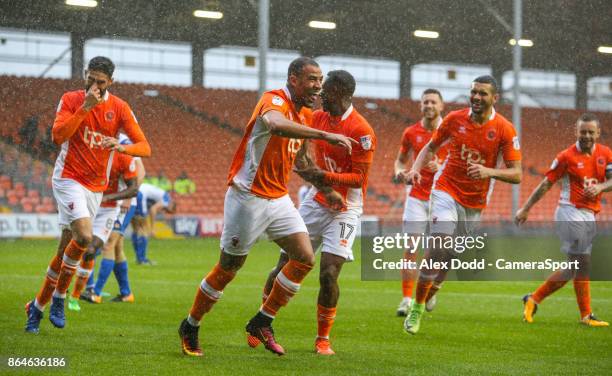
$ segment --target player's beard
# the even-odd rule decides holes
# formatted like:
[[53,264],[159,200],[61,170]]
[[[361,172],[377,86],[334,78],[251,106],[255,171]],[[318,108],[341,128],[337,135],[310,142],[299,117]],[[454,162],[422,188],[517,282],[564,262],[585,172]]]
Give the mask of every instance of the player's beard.
[[580,139],[578,140],[581,150],[589,150],[593,147],[594,143],[594,141],[592,140],[586,140]]
[[487,108],[486,104],[481,101],[481,102],[476,103],[472,102],[470,103],[471,105],[472,112],[478,114],[482,114],[486,112]]

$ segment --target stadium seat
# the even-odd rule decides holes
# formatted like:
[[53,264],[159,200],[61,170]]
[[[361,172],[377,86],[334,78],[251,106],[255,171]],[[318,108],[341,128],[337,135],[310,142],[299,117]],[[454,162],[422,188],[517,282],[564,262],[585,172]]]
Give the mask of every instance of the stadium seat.
[[[148,175],[155,175],[162,168],[170,178],[175,179],[184,169],[196,184],[197,190],[194,195],[176,197],[180,212],[189,214],[222,215],[228,169],[244,128],[258,99],[256,91],[116,83],[112,91],[128,101],[133,109],[154,151],[152,157],[144,160]],[[408,99],[388,99],[354,98],[355,107],[371,122],[377,135],[379,147],[375,155],[374,164],[369,181],[371,192],[366,201],[365,214],[378,215],[389,220],[400,220],[402,215],[401,204],[405,197],[404,186],[391,184],[393,165],[399,146],[399,139],[405,127],[420,119],[419,103]],[[542,179],[541,175],[532,175],[528,171],[542,173],[546,171],[557,152],[574,141],[573,125],[580,112],[572,110],[524,108],[522,115],[522,147],[525,158],[525,172],[519,196],[522,203]],[[0,111],[0,137],[18,137],[18,130],[33,112],[39,114],[39,134],[53,122],[58,96],[76,85],[70,80],[0,76],[0,86],[15,94],[6,98],[3,104],[14,111]],[[22,197],[38,194],[42,201],[32,209],[55,212],[55,204],[49,196],[52,191],[51,183],[52,165],[35,159],[12,146],[0,142],[3,160],[0,178],[0,188],[4,190],[8,205],[15,207]],[[496,186],[489,208],[483,214],[488,218],[511,220],[511,186],[499,182]],[[557,204],[559,187],[555,186],[549,194],[533,209],[531,217],[549,221]],[[294,200],[302,179],[292,176],[289,186],[290,194]],[[601,219],[612,217],[612,199],[606,202],[600,215]],[[511,106],[500,105],[498,112],[511,119]],[[612,123],[612,113],[597,113],[603,123]],[[142,94],[145,89],[157,89],[161,97],[149,97]],[[448,103],[446,113],[465,106],[460,104]],[[180,104],[189,107],[191,111],[164,100],[165,95]],[[194,164],[193,156],[206,155]],[[32,152],[39,150],[40,144],[32,145]],[[180,149],[179,153],[157,152]]]

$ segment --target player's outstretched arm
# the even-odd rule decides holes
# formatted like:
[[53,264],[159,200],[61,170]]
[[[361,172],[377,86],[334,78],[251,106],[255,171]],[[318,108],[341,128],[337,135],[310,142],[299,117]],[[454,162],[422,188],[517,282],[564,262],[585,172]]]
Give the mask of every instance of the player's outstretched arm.
[[519,225],[524,223],[527,220],[529,212],[534,205],[548,192],[554,183],[545,177],[540,183],[534,190],[529,197],[527,201],[522,208],[518,210],[515,216],[515,224]]
[[286,118],[278,111],[267,111],[261,118],[264,124],[272,134],[282,137],[308,139],[322,139],[333,145],[339,145],[344,147],[351,153],[353,143],[354,145],[359,143],[355,140],[340,134],[329,133],[324,131],[304,126],[294,122]]

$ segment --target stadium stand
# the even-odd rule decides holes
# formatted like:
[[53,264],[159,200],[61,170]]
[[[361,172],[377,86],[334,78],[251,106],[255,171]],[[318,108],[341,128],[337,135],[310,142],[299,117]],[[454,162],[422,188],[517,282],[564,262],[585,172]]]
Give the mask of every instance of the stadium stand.
[[[257,94],[251,91],[229,90],[132,84],[115,84],[111,90],[130,103],[154,150],[153,156],[144,162],[149,172],[163,170],[172,181],[184,170],[199,187],[195,194],[176,197],[179,213],[215,216],[222,216],[227,171],[244,127],[257,100]],[[55,146],[49,145],[48,134],[61,93],[79,87],[83,83],[66,80],[26,78],[0,75],[0,90],[7,103],[0,111],[0,137],[4,141],[0,143],[0,204],[18,212],[51,212],[55,210],[49,183],[52,165],[57,151]],[[365,213],[389,220],[401,219],[405,188],[392,182],[393,164],[404,128],[420,118],[418,103],[407,99],[400,100],[356,98],[355,105],[374,127],[379,140],[369,184],[369,191]],[[573,142],[573,125],[579,113],[573,110],[525,108],[522,117],[522,144],[524,155],[524,179],[521,185],[521,203],[540,181],[557,152]],[[484,220],[511,220],[511,185],[496,184],[490,206],[484,213]],[[552,218],[559,190],[557,185],[533,211],[533,220],[544,220]],[[31,144],[24,145],[19,131],[31,116],[38,116],[38,133]],[[612,205],[605,200],[600,218],[604,220],[612,219]],[[301,180],[295,175],[290,184],[291,195],[295,200]],[[612,123],[612,113],[598,113],[603,125]],[[500,113],[511,119],[511,107],[502,105],[497,107]],[[446,111],[464,107],[458,104],[449,104]],[[609,143],[604,128],[602,143]]]

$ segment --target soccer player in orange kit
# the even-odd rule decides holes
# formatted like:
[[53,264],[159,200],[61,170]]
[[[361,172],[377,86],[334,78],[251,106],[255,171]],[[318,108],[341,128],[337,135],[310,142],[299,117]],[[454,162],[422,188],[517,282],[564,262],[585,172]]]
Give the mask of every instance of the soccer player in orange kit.
[[[446,116],[428,143],[420,152],[407,177],[414,185],[421,181],[420,171],[428,161],[432,160],[441,146],[448,143],[449,153],[431,193],[431,211],[430,232],[431,236],[444,238],[449,236],[469,234],[479,221],[482,210],[486,207],[492,178],[513,184],[519,184],[522,178],[520,143],[517,135],[511,123],[495,111],[494,106],[499,97],[497,83],[493,76],[479,76],[472,83],[470,93],[470,107],[452,112]],[[409,314],[404,323],[406,333],[415,334],[419,331],[421,318],[425,308],[425,304],[434,281],[440,279],[438,274],[447,270],[433,268],[420,270],[414,301]],[[424,256],[428,262],[447,262],[455,256],[453,250],[430,248]],[[496,168],[499,153],[501,152],[506,168]]]
[[[101,203],[102,193],[107,187],[111,161],[115,152],[119,152],[135,156],[149,157],[151,153],[150,147],[132,111],[127,103],[110,93],[109,89],[113,82],[114,65],[110,59],[98,55],[90,60],[85,75],[85,90],[70,91],[63,95],[59,104],[52,130],[53,142],[61,146],[55,165],[52,181],[54,196],[58,205],[59,223],[63,230],[57,252],[50,262],[43,285],[34,299],[26,304],[27,321],[25,331],[33,333],[38,333],[45,306],[53,298],[49,316],[51,323],[58,328],[63,328],[66,322],[64,308],[66,293],[79,262],[92,240],[92,222]],[[120,144],[117,138],[121,128],[135,144],[125,146]]]
[[[339,294],[338,278],[344,263],[354,260],[352,248],[358,229],[367,190],[368,176],[377,142],[374,132],[366,119],[362,117],[352,105],[352,98],[356,84],[352,75],[345,70],[329,71],[321,93],[323,111],[314,111],[312,127],[329,132],[341,134],[359,141],[350,155],[344,148],[318,140],[310,141],[314,164],[304,149],[302,153],[304,160],[299,161],[300,169],[296,172],[313,185],[300,207],[299,212],[307,227],[314,251],[321,247],[320,282],[317,310],[318,333],[315,342],[315,353],[322,355],[334,355],[330,342],[330,333],[335,320]],[[269,295],[276,277],[289,260],[286,252],[282,251],[276,267],[270,274],[264,289],[264,298]]]
[[[418,236],[426,232],[428,222],[430,218],[430,200],[431,190],[437,171],[446,158],[447,154],[447,146],[440,147],[434,160],[430,161],[421,171],[422,180],[419,184],[413,185],[411,181],[407,181],[406,177],[409,172],[405,165],[409,160],[410,151],[415,159],[421,150],[430,140],[433,134],[442,121],[441,113],[444,107],[443,100],[440,92],[435,89],[427,89],[421,94],[420,108],[423,116],[420,121],[406,128],[402,136],[401,145],[395,163],[395,177],[398,182],[407,184],[406,189],[406,198],[403,216],[403,233]],[[403,298],[396,311],[397,316],[406,316],[411,306],[413,289],[417,272],[416,270],[402,270],[401,274],[402,282],[402,292]],[[405,249],[404,259],[416,262],[417,254],[417,249]],[[426,301],[426,307],[428,311],[432,311],[436,301],[435,295]],[[431,288],[432,293],[440,288],[440,284],[434,283]]]
[[321,139],[332,144],[338,144],[350,150],[356,141],[342,135],[314,129],[307,126],[312,116],[312,109],[321,89],[322,77],[321,69],[313,59],[302,57],[294,60],[289,67],[286,88],[265,92],[254,109],[230,168],[227,191],[224,204],[224,225],[221,237],[221,251],[219,261],[198,287],[194,301],[188,316],[180,325],[179,332],[183,354],[193,356],[202,356],[198,334],[201,319],[220,298],[225,287],[229,284],[243,264],[252,246],[260,235],[266,231],[268,237],[288,253],[290,260],[277,276],[270,295],[246,327],[248,345],[254,348],[263,342],[266,349],[281,356],[286,352],[275,339],[271,324],[279,309],[287,304],[299,289],[302,281],[314,265],[314,254],[305,224],[288,195],[287,184],[296,155],[300,149],[304,139]]
[[555,219],[558,234],[562,242],[561,251],[566,254],[570,262],[577,262],[578,270],[562,269],[556,271],[534,292],[524,296],[524,320],[528,323],[532,323],[539,304],[547,297],[562,287],[572,278],[580,314],[581,323],[594,327],[609,326],[609,323],[598,319],[592,312],[590,292],[590,272],[592,241],[596,233],[595,216],[601,209],[601,194],[612,190],[612,149],[596,142],[600,135],[600,122],[593,114],[585,113],[578,118],[576,125],[577,142],[561,152],[557,155],[545,177],[539,185],[532,193],[523,207],[516,212],[515,222],[520,225],[528,219],[529,211],[559,179],[563,182],[559,203],[555,213]]

